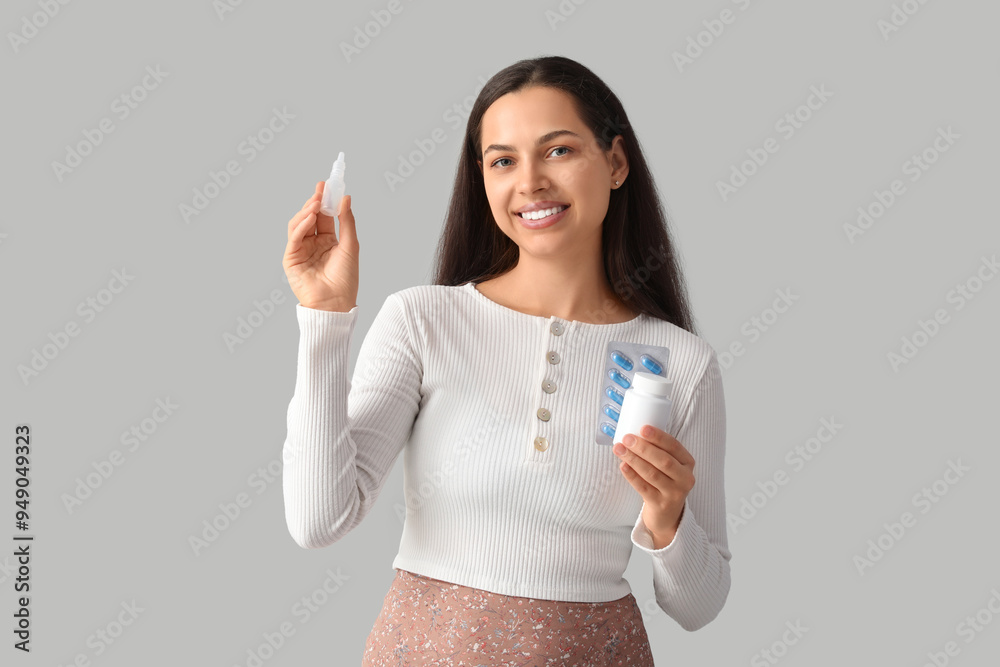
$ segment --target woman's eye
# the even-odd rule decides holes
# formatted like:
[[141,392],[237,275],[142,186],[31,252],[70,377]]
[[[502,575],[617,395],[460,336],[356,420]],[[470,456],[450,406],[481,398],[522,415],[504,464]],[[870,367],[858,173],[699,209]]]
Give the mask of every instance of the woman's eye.
[[[496,168],[500,162],[506,160],[510,160],[510,158],[500,158],[491,163],[491,167]],[[564,146],[560,146],[553,149],[552,151],[553,155],[555,152],[560,150],[571,151],[571,149]],[[565,154],[558,155],[557,157],[560,157]]]

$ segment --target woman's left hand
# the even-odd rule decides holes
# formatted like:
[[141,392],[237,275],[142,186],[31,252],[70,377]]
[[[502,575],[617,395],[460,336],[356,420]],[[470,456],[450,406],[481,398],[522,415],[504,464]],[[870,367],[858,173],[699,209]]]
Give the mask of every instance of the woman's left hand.
[[614,443],[613,451],[622,461],[619,467],[627,481],[639,492],[645,501],[642,518],[653,539],[655,549],[663,548],[672,542],[678,528],[686,499],[695,482],[693,471],[695,460],[682,444],[665,431],[651,425],[644,425],[641,430],[642,437],[626,435],[622,444]]

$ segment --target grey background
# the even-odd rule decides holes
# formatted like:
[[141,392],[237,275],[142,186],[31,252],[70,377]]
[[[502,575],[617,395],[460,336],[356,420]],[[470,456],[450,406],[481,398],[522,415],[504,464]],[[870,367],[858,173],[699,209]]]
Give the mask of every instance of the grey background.
[[[1000,609],[997,557],[997,333],[1000,280],[985,281],[960,311],[947,295],[1000,250],[995,208],[1000,6],[985,2],[927,2],[885,40],[877,25],[892,15],[893,1],[700,3],[409,3],[349,63],[339,48],[389,3],[244,2],[220,16],[212,3],[70,2],[16,49],[10,38],[42,11],[36,1],[5,4],[3,215],[0,227],[0,271],[4,292],[2,403],[8,467],[2,492],[6,533],[13,530],[14,425],[32,425],[32,654],[4,647],[4,664],[70,664],[80,653],[99,665],[241,664],[285,621],[295,630],[265,665],[356,664],[392,579],[403,501],[400,458],[376,508],[354,532],[330,548],[308,552],[294,545],[284,525],[280,472],[268,482],[258,470],[279,470],[299,334],[281,263],[289,221],[343,149],[361,246],[360,312],[351,359],[387,293],[431,281],[431,257],[440,232],[464,128],[445,117],[497,71],[521,58],[556,53],[580,60],[608,82],[630,115],[669,211],[702,334],[720,353],[740,341],[746,350],[724,372],[728,413],[726,503],[732,515],[779,470],[789,479],[743,526],[730,530],[733,586],[722,615],[698,633],[686,633],[655,606],[649,558],[636,549],[626,574],[643,612],[658,665],[771,664],[759,653],[774,646],[782,664],[923,664],[954,640],[953,664],[985,665],[1000,652],[1000,623],[986,603]],[[726,202],[715,185],[771,135],[781,148]],[[875,224],[850,244],[843,228],[898,177],[907,190]],[[672,57],[726,8],[736,17],[694,63],[679,71]],[[951,316],[914,358],[894,371],[887,358],[940,308]],[[438,127],[448,139],[393,191],[384,176]],[[791,138],[776,133],[774,122],[805,102],[814,84],[834,94]],[[903,172],[904,161],[932,146],[938,129],[950,127],[960,138],[914,183]],[[61,181],[52,166],[107,117],[115,129]],[[188,223],[179,210],[232,159],[242,171]],[[272,314],[232,351],[223,337],[276,289],[284,297]],[[907,510],[917,521],[863,574],[854,562]],[[81,330],[25,384],[17,370],[72,320]],[[168,397],[179,407],[133,452],[119,438]],[[123,268],[135,278],[89,323],[76,309]],[[970,469],[923,515],[912,499],[957,460]],[[72,512],[63,500],[116,449],[125,460]],[[242,493],[251,503],[197,555],[189,541]],[[844,426],[800,471],[785,455],[815,435],[825,417]],[[112,101],[141,84],[147,65],[168,74],[125,119],[112,111]],[[276,107],[295,116],[251,162],[238,146],[267,126]],[[101,654],[89,638],[133,601],[143,610]],[[745,333],[786,288],[799,299],[755,340]],[[13,539],[0,564],[6,628],[15,607]],[[321,589],[331,570],[340,585],[307,620],[293,606]],[[986,624],[970,643],[957,626],[978,611]],[[783,644],[787,622],[809,628],[794,645]]]

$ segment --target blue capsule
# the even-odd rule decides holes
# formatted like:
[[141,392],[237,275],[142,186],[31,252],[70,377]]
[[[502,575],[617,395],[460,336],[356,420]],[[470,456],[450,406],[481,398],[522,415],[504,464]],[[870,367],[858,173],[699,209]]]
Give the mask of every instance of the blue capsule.
[[613,438],[617,427],[607,422],[603,422],[601,425],[601,429],[603,433],[607,435],[608,437]]
[[640,358],[642,365],[648,369],[651,373],[659,375],[662,373],[662,366],[649,356],[644,354]]
[[609,369],[608,374],[609,378],[621,386],[626,389],[630,387],[630,383],[627,377],[618,372],[616,369]]
[[616,423],[619,419],[619,411],[615,410],[611,405],[605,404],[603,407],[603,412],[608,416],[612,418]]
[[615,349],[610,356],[612,360],[627,371],[631,371],[633,368],[633,362],[629,358],[619,351]]
[[608,386],[605,390],[605,395],[612,400],[618,404],[622,406],[623,400],[623,395],[612,387]]

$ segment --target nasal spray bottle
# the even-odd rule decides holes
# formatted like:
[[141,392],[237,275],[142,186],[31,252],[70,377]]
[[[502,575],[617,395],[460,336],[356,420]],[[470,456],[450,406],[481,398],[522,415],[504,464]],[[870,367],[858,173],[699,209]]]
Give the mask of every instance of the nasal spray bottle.
[[334,162],[330,176],[325,183],[320,210],[322,214],[332,217],[336,216],[341,199],[344,195],[345,187],[344,177],[345,169],[344,152],[340,152],[336,161]]
[[638,438],[643,437],[640,432],[643,425],[650,424],[666,432],[673,401],[669,398],[672,388],[672,382],[659,375],[643,372],[635,372],[633,379],[633,384],[625,393],[613,440],[615,443],[622,442],[625,435],[632,434]]

